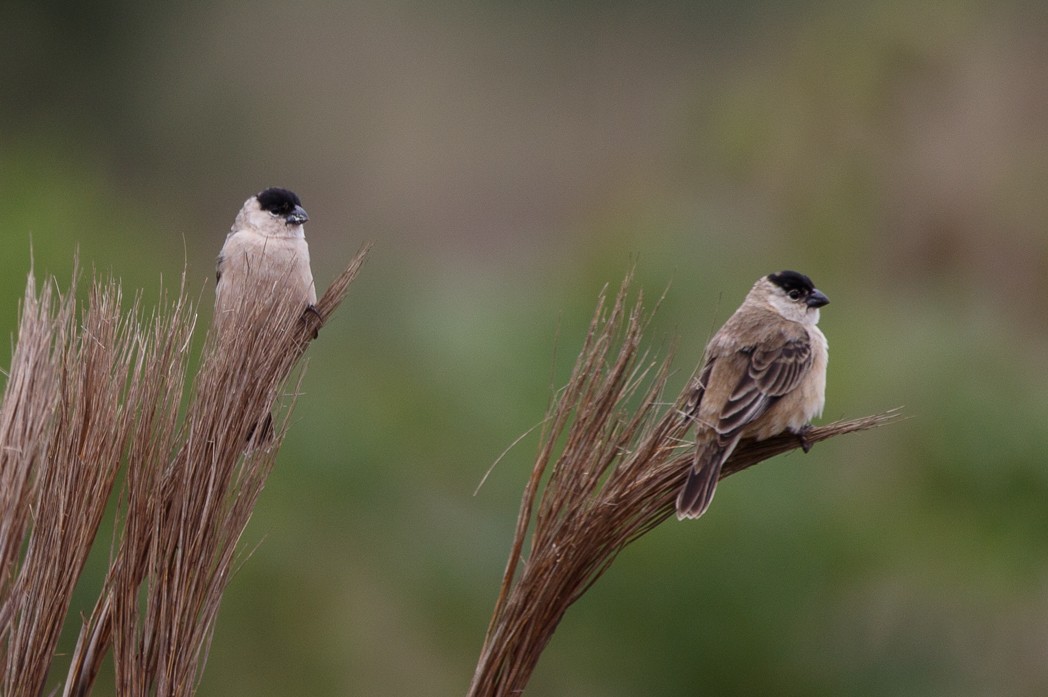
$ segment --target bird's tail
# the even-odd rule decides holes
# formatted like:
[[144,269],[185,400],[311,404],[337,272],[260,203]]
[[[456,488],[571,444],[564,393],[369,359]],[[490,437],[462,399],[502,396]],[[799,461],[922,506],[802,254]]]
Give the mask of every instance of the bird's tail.
[[694,460],[686,482],[677,498],[676,507],[678,520],[697,518],[704,514],[712,501],[720,475],[722,464],[733,449],[734,443],[724,446],[717,442],[698,443]]

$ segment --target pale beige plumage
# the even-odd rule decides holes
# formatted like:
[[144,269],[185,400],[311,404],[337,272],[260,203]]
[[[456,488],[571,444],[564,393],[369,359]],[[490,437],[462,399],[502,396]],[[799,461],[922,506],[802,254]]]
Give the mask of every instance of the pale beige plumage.
[[310,266],[309,252],[302,225],[308,218],[296,195],[284,189],[268,189],[248,199],[239,212],[218,257],[215,311],[215,323],[220,326],[229,313],[236,312],[243,302],[245,293],[253,293],[263,289],[286,294],[290,302],[300,303],[304,311],[315,304],[317,297]]
[[830,301],[805,276],[787,270],[758,279],[742,304],[708,343],[700,373],[692,385],[692,394],[685,411],[696,423],[696,453],[688,479],[677,500],[677,518],[697,518],[706,511],[714,495],[722,466],[742,438],[763,440],[788,430],[802,438],[812,419],[822,414],[825,398],[825,383],[828,354],[827,340],[817,325],[820,308]]

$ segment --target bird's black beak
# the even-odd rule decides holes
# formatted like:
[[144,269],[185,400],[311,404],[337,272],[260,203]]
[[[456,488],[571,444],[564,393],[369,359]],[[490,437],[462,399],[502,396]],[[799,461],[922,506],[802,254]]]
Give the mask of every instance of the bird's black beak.
[[815,289],[809,295],[806,301],[807,306],[813,308],[819,308],[826,305],[830,302],[829,298],[819,290]]
[[309,220],[308,214],[306,212],[300,205],[296,205],[292,212],[287,215],[285,219],[289,225],[301,225]]

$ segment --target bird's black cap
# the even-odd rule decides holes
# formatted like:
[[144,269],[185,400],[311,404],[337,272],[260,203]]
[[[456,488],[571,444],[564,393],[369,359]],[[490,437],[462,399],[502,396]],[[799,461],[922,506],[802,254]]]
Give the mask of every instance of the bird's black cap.
[[780,287],[792,298],[796,300],[803,300],[806,305],[811,308],[819,308],[826,305],[830,302],[827,296],[815,288],[810,278],[797,272],[786,270],[768,275],[768,280]]
[[257,194],[257,198],[262,209],[280,216],[287,216],[294,212],[295,208],[301,206],[301,202],[298,196],[293,192],[289,190],[281,188],[268,188]]
[[777,285],[787,292],[794,290],[800,290],[806,293],[809,293],[815,290],[815,286],[809,277],[795,271],[785,270],[780,272],[771,274],[767,277],[769,281]]

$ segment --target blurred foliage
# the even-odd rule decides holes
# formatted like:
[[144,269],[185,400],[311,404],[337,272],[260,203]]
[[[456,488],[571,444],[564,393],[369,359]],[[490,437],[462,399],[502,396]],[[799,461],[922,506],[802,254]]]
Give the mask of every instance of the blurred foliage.
[[[831,344],[827,419],[904,405],[910,421],[782,458],[731,480],[699,524],[667,524],[632,547],[567,617],[537,670],[533,694],[1035,695],[1048,691],[1043,648],[1048,639],[1048,207],[1048,95],[1042,85],[1048,14],[1035,3],[655,3],[306,3],[294,6],[225,1],[178,10],[111,2],[72,14],[64,3],[6,3],[9,39],[0,56],[5,99],[0,110],[0,225],[9,246],[2,260],[0,325],[11,333],[29,262],[65,282],[78,248],[83,269],[107,269],[150,297],[186,270],[209,322],[214,257],[242,200],[267,185],[289,186],[305,201],[318,285],[331,278],[365,238],[377,244],[342,313],[315,343],[290,437],[244,542],[245,564],[227,594],[200,694],[462,694],[466,689],[501,574],[535,437],[514,447],[473,496],[487,467],[515,438],[541,420],[551,388],[564,380],[602,284],[617,284],[633,263],[651,304],[666,293],[648,336],[656,348],[677,342],[678,388],[700,357],[703,344],[759,275],[785,267],[805,271],[833,299],[821,322]],[[78,595],[77,613],[90,608],[106,555],[100,548]]]

